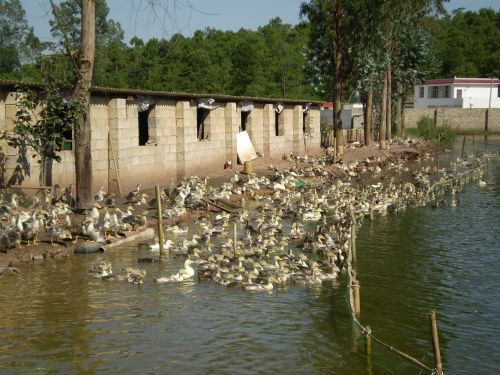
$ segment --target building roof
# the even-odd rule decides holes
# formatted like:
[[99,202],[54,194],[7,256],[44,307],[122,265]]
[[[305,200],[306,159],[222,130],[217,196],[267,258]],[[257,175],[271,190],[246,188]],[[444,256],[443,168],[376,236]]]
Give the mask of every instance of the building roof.
[[425,85],[448,84],[481,84],[485,85],[496,84],[500,84],[500,79],[494,78],[459,78],[455,77],[453,78],[438,79],[428,80],[425,81]]
[[[302,99],[285,99],[244,96],[236,96],[219,94],[201,93],[172,92],[152,90],[115,88],[94,86],[90,89],[92,94],[98,94],[111,95],[114,97],[126,97],[132,95],[136,95],[168,98],[175,99],[192,99],[205,98],[209,97],[221,101],[231,101],[235,102],[246,101],[250,101],[264,103],[304,104],[309,103],[316,105],[320,105],[323,101]],[[39,89],[43,88],[43,84],[34,82],[11,80],[0,80],[0,88],[4,87],[6,88],[13,89],[17,86]]]

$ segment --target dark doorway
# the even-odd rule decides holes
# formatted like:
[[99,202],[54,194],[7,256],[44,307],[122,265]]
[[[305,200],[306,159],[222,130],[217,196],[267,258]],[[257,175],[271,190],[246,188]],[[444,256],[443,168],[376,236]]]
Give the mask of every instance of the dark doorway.
[[197,134],[198,140],[202,140],[209,134],[205,134],[205,122],[210,112],[208,109],[202,108],[197,108]]
[[148,140],[149,138],[148,120],[150,111],[146,110],[147,111],[138,112],[138,117],[139,139],[139,146],[144,146]]
[[250,113],[251,112],[243,112],[242,110],[241,115],[241,123],[240,128],[241,126],[241,131],[246,131],[248,118]]
[[280,129],[279,125],[280,113],[276,112],[275,113],[275,135],[278,136],[280,135]]
[[303,134],[306,134],[307,127],[306,125],[308,118],[308,114],[310,113],[306,112],[303,112]]

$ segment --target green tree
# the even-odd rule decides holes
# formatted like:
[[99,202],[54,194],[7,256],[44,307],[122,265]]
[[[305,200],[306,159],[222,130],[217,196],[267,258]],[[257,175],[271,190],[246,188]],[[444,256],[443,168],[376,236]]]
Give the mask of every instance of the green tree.
[[310,40],[307,51],[309,59],[308,72],[311,79],[321,93],[325,95],[330,92],[334,103],[334,129],[336,136],[336,151],[339,155],[343,154],[343,143],[341,135],[341,120],[340,116],[345,87],[350,77],[357,68],[357,56],[366,37],[366,27],[365,20],[359,14],[365,4],[361,1],[351,0],[310,0],[310,3],[301,3],[301,15],[308,17],[311,29]]
[[33,28],[28,25],[25,12],[19,0],[0,0],[0,77],[9,78],[23,78],[22,74],[18,74],[22,71],[22,65],[32,64],[38,58],[45,47],[34,34]]
[[500,77],[500,71],[500,29],[500,10],[496,11],[490,8],[482,8],[478,12],[470,11],[465,11],[461,8],[442,18],[428,19],[427,28],[433,37],[433,45],[436,56],[441,63],[440,69],[435,72],[434,77],[451,77],[455,76],[468,77]]
[[[49,81],[42,92],[25,89],[19,89],[16,95],[18,106],[15,123],[12,131],[2,133],[1,138],[7,140],[9,146],[16,148],[21,155],[21,160],[28,160],[28,153],[34,151],[38,157],[37,161],[40,165],[39,182],[41,186],[51,186],[51,168],[53,160],[60,162],[59,152],[63,144],[64,133],[71,130],[80,116],[80,107],[77,102],[66,100],[61,94],[54,81]],[[16,179],[22,180],[23,176],[19,175],[21,171],[18,167]],[[29,168],[25,171],[29,173]]]

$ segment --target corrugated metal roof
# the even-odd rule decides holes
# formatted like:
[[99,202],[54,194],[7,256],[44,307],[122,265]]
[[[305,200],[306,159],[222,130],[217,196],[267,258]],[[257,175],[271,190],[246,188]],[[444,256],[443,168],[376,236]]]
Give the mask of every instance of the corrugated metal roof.
[[[231,102],[252,101],[262,103],[272,103],[299,104],[311,103],[314,105],[320,105],[323,101],[302,99],[282,99],[246,96],[237,96],[217,94],[203,93],[172,92],[151,90],[133,89],[128,89],[105,87],[93,86],[90,91],[94,94],[112,95],[115,97],[120,97],[133,95],[137,95],[168,98],[175,99],[193,99],[209,97],[219,101]],[[43,88],[42,84],[33,82],[12,80],[0,80],[0,87],[6,87],[13,88],[16,86],[21,86],[33,88]]]

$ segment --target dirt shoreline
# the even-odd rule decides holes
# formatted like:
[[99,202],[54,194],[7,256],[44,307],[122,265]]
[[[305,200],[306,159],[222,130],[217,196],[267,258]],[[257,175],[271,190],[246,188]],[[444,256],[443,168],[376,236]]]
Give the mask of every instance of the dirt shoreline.
[[[64,245],[59,244],[53,245],[48,242],[39,242],[35,245],[23,245],[19,248],[8,249],[5,253],[0,253],[0,276],[2,267],[5,273],[17,273],[22,272],[23,266],[32,262],[55,261],[66,259],[72,255],[78,243],[69,242]],[[386,150],[380,150],[377,143],[364,147],[346,147],[344,156],[339,159],[343,163],[348,163],[354,161],[360,161],[368,159],[379,160],[381,166],[400,158],[413,158],[425,152],[432,152],[430,144],[423,141],[419,141],[409,146],[393,144]],[[297,166],[303,168],[311,165],[304,162],[299,162],[286,158],[275,160],[258,159],[253,162],[253,172],[259,176],[270,174],[268,167],[270,163],[280,169],[289,169]],[[208,185],[216,187],[221,185],[225,182],[236,172],[242,172],[244,166],[238,165],[231,169],[227,169],[201,177],[209,177]],[[327,169],[334,178],[342,178],[342,171],[334,165],[329,165]],[[117,206],[124,210],[128,205],[124,199],[117,199]],[[196,216],[196,213],[188,213],[186,218],[176,221],[179,222],[189,220]],[[156,228],[156,219],[149,219],[148,227]],[[151,197],[155,193],[150,190],[145,192]],[[154,210],[143,205],[143,210]],[[84,215],[73,215],[83,220]],[[140,231],[129,234],[132,236]]]

